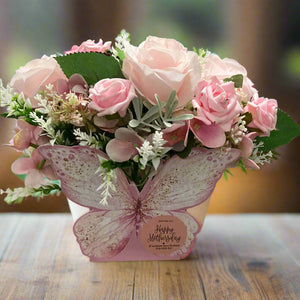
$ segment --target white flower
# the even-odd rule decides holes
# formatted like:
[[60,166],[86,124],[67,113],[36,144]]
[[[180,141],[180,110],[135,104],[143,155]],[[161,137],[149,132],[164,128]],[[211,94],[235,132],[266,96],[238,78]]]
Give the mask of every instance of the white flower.
[[149,161],[151,161],[154,168],[155,168],[156,171],[160,163],[160,161],[164,156],[171,148],[169,147],[163,147],[163,146],[166,142],[163,138],[163,133],[159,131],[156,131],[153,136],[152,141],[152,146],[148,140],[145,140],[140,148],[137,148],[137,149],[139,153],[139,158],[138,160],[141,164],[144,170]]

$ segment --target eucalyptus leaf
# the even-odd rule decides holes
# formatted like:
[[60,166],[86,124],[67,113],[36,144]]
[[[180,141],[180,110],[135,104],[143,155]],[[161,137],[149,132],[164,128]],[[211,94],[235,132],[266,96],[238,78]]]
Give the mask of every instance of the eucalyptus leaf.
[[129,125],[130,127],[134,128],[139,126],[141,122],[135,119],[131,119],[133,120],[130,120]]
[[178,101],[176,99],[176,92],[177,91],[173,90],[172,91],[170,94],[166,103],[165,116],[167,119],[171,117],[174,111],[178,104]]
[[148,111],[141,119],[143,121],[152,122],[148,120],[151,119],[153,118],[151,117],[155,117],[152,121],[156,118],[159,117],[158,110],[158,106],[152,106]]
[[140,120],[142,115],[143,105],[142,100],[138,98],[134,98],[132,101],[135,113],[138,120]]
[[194,115],[192,114],[181,114],[183,115],[179,115],[171,118],[172,119],[168,119],[166,120],[165,118],[165,121],[169,121],[176,122],[181,121],[190,120],[194,118]]

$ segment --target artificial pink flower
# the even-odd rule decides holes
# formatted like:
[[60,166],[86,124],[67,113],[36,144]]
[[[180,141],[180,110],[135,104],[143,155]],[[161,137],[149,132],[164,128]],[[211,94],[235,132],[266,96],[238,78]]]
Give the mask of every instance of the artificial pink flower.
[[16,160],[12,165],[12,171],[16,174],[21,175],[26,174],[25,182],[25,186],[28,187],[37,188],[42,185],[46,185],[50,182],[45,179],[45,177],[51,180],[55,180],[56,177],[51,167],[46,161],[42,167],[41,164],[44,158],[39,154],[37,149],[34,149],[32,153],[31,157],[22,157]]
[[224,130],[219,126],[215,124],[208,125],[196,118],[193,118],[190,122],[190,129],[194,134],[197,139],[205,146],[211,148],[217,148],[223,146],[226,140],[226,136]]
[[141,137],[134,131],[128,128],[118,128],[115,132],[115,138],[109,141],[106,147],[106,153],[113,161],[120,162],[128,161],[131,158],[138,154],[138,150],[136,148],[142,146],[144,139]]
[[245,110],[252,114],[252,120],[248,126],[252,128],[257,128],[262,131],[261,136],[269,136],[271,130],[275,130],[277,119],[277,111],[278,105],[276,99],[270,99],[261,97],[256,99],[252,99],[252,101],[248,102],[245,108]]
[[29,98],[33,107],[37,107],[38,103],[34,98],[35,95],[44,90],[46,85],[50,84],[54,84],[57,80],[61,79],[68,80],[57,62],[53,57],[44,56],[40,59],[35,59],[29,62],[24,66],[18,69],[14,75],[11,80],[10,85],[16,93],[23,93],[26,98]]
[[196,53],[192,51],[188,51],[182,44],[173,39],[169,39],[150,36],[137,47],[129,44],[125,46],[125,56],[122,70],[125,75],[134,85],[141,95],[145,97],[154,105],[156,104],[155,94],[157,94],[162,102],[166,102],[172,90],[176,90],[179,103],[177,109],[181,109],[192,100],[194,93],[194,89],[201,78],[201,66]]
[[9,143],[17,150],[22,151],[26,149],[31,145],[29,144],[41,145],[47,143],[49,140],[49,138],[45,136],[40,136],[43,131],[41,127],[31,125],[21,119],[17,119],[15,129],[16,134]]
[[135,91],[133,85],[129,80],[117,78],[113,78],[111,79],[103,79],[96,83],[94,87],[89,90],[91,100],[93,101],[89,103],[89,108],[99,112],[96,114],[101,117],[101,116],[110,115],[117,113],[123,118],[126,114],[127,109],[132,99],[136,97]]
[[163,134],[163,138],[167,143],[163,146],[168,147],[172,147],[176,145],[180,147],[179,143],[181,143],[184,148],[187,144],[188,135],[189,131],[189,121],[187,121],[183,123],[185,124],[172,124],[172,126],[162,130]]
[[94,40],[90,40],[89,38],[89,40],[82,42],[80,46],[75,45],[74,44],[70,50],[64,52],[65,55],[74,53],[83,52],[99,52],[103,53],[110,49],[111,45],[111,43],[112,42],[108,41],[103,44],[102,38],[101,40],[100,38],[98,44],[97,42],[96,44]]
[[245,167],[248,168],[256,170],[260,169],[260,167],[252,160],[248,158],[252,155],[253,149],[253,141],[257,135],[257,134],[255,131],[244,136],[238,146],[241,151],[241,159]]
[[221,59],[217,54],[209,54],[205,59],[205,63],[203,66],[203,75],[206,80],[208,80],[215,76],[220,80],[231,77],[234,75],[240,74],[243,75],[243,85],[240,90],[247,96],[246,102],[253,98],[257,98],[258,94],[257,90],[253,87],[254,85],[252,81],[247,77],[247,72],[245,68],[240,64],[236,60],[228,58]]
[[196,90],[196,95],[192,102],[193,107],[197,110],[197,114],[195,118],[200,120],[207,125],[216,124],[221,127],[225,131],[229,131],[231,127],[233,118],[244,111],[243,110],[239,102],[240,96],[236,93],[233,82],[221,83],[215,76],[209,81],[202,80],[198,84]]

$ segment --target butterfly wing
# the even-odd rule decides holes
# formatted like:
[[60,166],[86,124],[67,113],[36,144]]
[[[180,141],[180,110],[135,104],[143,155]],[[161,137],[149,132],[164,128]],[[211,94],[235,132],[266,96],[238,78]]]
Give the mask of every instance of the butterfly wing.
[[102,204],[101,190],[97,189],[103,182],[103,178],[96,173],[100,163],[99,158],[108,158],[105,154],[99,150],[93,149],[89,147],[81,146],[68,147],[64,146],[47,146],[39,146],[39,151],[42,156],[50,162],[53,169],[61,183],[62,190],[69,199],[83,206],[91,208],[92,210],[79,218],[74,225],[73,230],[79,244],[83,253],[88,256],[94,261],[103,260],[113,257],[122,251],[129,241],[132,231],[135,230],[135,215],[134,208],[136,204],[136,196],[134,190],[128,183],[126,177],[122,171],[118,169],[115,170],[115,176],[111,180],[115,190],[111,190],[111,197],[109,197],[107,204]]
[[116,189],[110,191],[111,195],[106,205],[102,203],[101,188],[99,191],[99,186],[104,182],[103,177],[96,172],[100,165],[99,157],[107,159],[106,154],[101,151],[85,146],[75,146],[71,147],[55,145],[56,146],[46,145],[38,148],[41,155],[50,162],[53,169],[61,183],[62,190],[67,197],[74,202],[80,205],[92,208],[108,210],[133,209],[135,202],[134,197],[133,197],[126,177],[120,169],[115,169],[115,177],[111,178],[112,183]]
[[79,218],[74,225],[73,230],[83,254],[89,256],[92,261],[96,261],[109,259],[120,253],[126,246],[134,229],[134,214],[129,211],[122,211],[118,210],[114,211],[101,211],[97,210],[88,213]]
[[217,182],[220,178],[227,167],[237,161],[240,156],[240,151],[236,149],[231,149],[226,151],[219,149],[194,148],[186,159],[182,159],[178,156],[174,156],[165,163],[153,180],[147,182],[141,193],[142,207],[145,210],[162,210],[171,211],[185,209],[198,205],[210,197],[213,191]]
[[186,159],[182,159],[177,156],[172,157],[169,161],[166,162],[155,178],[147,183],[141,193],[142,204],[141,208],[143,215],[141,227],[150,219],[158,216],[167,215],[171,215],[181,220],[186,227],[187,231],[186,239],[181,248],[173,252],[170,256],[179,256],[183,258],[189,254],[196,239],[196,234],[200,231],[202,224],[199,224],[191,215],[186,212],[187,208],[198,205],[209,198],[213,191],[217,182],[220,178],[227,167],[238,160],[241,151],[233,149],[225,152],[218,149],[209,150],[202,148],[197,148],[192,150],[190,154]]

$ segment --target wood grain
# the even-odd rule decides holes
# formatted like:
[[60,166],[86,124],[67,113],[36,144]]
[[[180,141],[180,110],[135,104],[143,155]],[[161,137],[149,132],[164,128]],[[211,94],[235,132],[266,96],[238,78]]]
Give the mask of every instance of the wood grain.
[[273,215],[209,215],[192,253],[187,259],[180,261],[149,261],[92,263],[82,255],[73,235],[71,215],[65,214],[0,214],[0,299],[146,299],[290,299],[300,299],[300,215],[285,214]]

